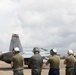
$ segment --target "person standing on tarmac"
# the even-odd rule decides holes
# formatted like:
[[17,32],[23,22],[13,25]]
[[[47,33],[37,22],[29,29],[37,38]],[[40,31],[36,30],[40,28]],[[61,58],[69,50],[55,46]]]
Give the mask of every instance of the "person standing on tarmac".
[[29,67],[31,64],[31,75],[41,75],[42,67],[43,63],[43,59],[41,55],[40,54],[39,55],[40,51],[38,47],[35,47],[33,50],[34,55],[29,59]]
[[74,69],[75,59],[73,50],[68,50],[68,55],[65,59],[64,63],[66,66],[66,74],[64,75],[74,75]]
[[23,71],[24,67],[24,59],[19,53],[20,51],[18,47],[15,47],[13,50],[14,56],[12,57],[11,66],[13,70],[13,75],[24,75]]
[[53,56],[47,60],[46,65],[50,64],[50,67],[48,75],[59,75],[60,74],[59,71],[60,59],[57,55],[57,50],[55,49],[51,49],[50,52],[50,54]]
[[75,59],[74,70],[74,75],[76,75],[76,61]]

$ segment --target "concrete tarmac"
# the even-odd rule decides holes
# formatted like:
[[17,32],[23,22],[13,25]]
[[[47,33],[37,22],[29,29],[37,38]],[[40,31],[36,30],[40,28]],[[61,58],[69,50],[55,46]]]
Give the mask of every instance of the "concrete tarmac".
[[[8,64],[4,62],[0,61],[0,75],[13,75],[12,68],[11,70],[10,64]],[[61,60],[60,63],[60,75],[65,75],[65,65],[63,63],[64,60]],[[48,75],[49,68],[49,64],[48,66],[44,65],[42,71],[41,75]],[[27,65],[26,66],[25,64],[24,75],[31,75],[31,69],[28,69]]]

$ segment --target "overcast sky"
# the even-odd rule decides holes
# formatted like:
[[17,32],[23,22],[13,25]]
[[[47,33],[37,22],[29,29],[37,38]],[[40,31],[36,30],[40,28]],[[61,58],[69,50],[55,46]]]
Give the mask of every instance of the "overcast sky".
[[36,46],[37,47],[42,47],[48,49],[55,48],[61,52],[67,52],[67,50],[72,49],[75,51],[76,51],[76,0],[0,0],[0,49],[3,50],[8,50],[9,48],[10,40],[13,33],[15,33],[19,35],[22,46],[26,48],[32,48]]

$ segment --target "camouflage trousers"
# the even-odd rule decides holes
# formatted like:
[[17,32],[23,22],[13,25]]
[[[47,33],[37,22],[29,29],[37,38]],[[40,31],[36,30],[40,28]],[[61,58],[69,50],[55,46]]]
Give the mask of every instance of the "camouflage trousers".
[[74,68],[74,75],[76,75],[76,68]]
[[42,69],[32,69],[31,74],[32,75],[41,75],[41,73]]
[[13,70],[13,75],[25,75],[23,73],[23,69],[19,69],[17,70]]
[[66,75],[74,75],[74,68],[66,68]]

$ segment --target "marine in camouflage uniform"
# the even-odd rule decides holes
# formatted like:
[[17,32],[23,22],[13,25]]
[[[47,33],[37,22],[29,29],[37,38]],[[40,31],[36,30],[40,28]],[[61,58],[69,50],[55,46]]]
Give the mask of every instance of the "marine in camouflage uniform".
[[43,58],[42,57],[39,53],[40,51],[38,50],[40,49],[36,47],[33,49],[34,55],[30,58],[29,63],[29,67],[31,64],[31,75],[41,75],[42,68],[43,62]]
[[12,57],[11,66],[13,70],[13,75],[25,75],[23,74],[24,64],[24,59],[19,53],[19,49],[20,48],[16,47],[14,49],[14,56]]
[[74,70],[75,58],[73,55],[73,50],[69,50],[68,53],[68,55],[65,59],[64,63],[66,66],[66,74],[64,75],[74,75]]
[[74,70],[74,75],[76,75],[76,61],[75,59]]
[[57,53],[56,49],[51,49],[50,52],[52,56],[51,59],[50,57],[46,63],[46,65],[50,64],[50,67],[48,75],[59,75],[61,73],[59,71],[60,59],[57,55]]

